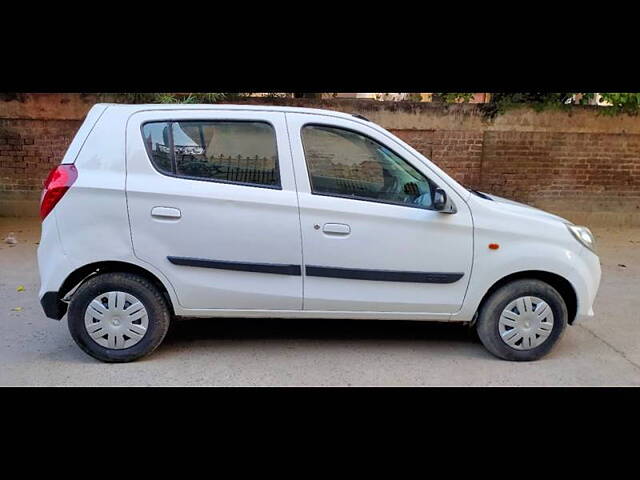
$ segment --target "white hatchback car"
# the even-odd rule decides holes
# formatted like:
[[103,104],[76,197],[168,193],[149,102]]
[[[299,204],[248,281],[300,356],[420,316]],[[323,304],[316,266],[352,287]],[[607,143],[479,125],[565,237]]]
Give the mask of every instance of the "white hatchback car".
[[546,354],[559,339],[567,324],[591,315],[601,273],[591,231],[543,211],[463,187],[408,144],[363,117],[331,111],[298,108],[220,105],[98,105],[91,109],[60,164],[47,178],[41,202],[42,236],[38,251],[41,303],[48,318],[60,319],[67,313],[70,332],[82,351],[107,363],[130,361],[152,352],[161,343],[174,317],[286,317],[448,321],[475,324],[481,341],[491,353],[508,360],[534,360]]

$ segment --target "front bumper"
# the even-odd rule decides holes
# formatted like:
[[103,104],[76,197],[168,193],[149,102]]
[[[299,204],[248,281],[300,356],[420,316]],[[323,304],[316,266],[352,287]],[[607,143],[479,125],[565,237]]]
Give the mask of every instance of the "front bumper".
[[574,319],[571,323],[571,325],[574,325],[579,324],[589,319],[594,317],[595,314],[593,308],[591,308],[585,313],[577,313]]
[[577,312],[572,324],[583,322],[594,317],[593,305],[600,285],[601,277],[601,268],[599,256],[585,248],[580,254],[584,264],[582,275],[583,283],[582,288],[578,290],[578,299]]

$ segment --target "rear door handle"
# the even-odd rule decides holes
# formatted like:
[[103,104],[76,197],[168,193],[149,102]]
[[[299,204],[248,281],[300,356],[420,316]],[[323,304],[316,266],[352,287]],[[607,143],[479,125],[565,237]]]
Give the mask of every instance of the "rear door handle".
[[351,230],[349,225],[345,224],[335,223],[326,223],[323,227],[323,232],[328,234],[341,235],[346,235],[350,234]]
[[152,208],[151,213],[152,216],[158,218],[168,218],[177,219],[181,218],[181,212],[179,209],[171,207],[162,207],[158,206]]

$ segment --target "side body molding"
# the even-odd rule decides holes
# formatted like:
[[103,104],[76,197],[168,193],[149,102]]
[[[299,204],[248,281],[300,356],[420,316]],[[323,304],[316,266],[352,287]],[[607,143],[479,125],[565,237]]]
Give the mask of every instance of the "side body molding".
[[[454,283],[463,277],[465,273],[435,272],[422,272],[379,270],[358,269],[316,266],[305,266],[305,275],[310,276],[347,279],[381,281],[424,283],[436,283],[443,284]],[[301,265],[293,265],[226,261],[188,257],[167,256],[168,261],[176,265],[260,273],[266,273],[301,276]]]

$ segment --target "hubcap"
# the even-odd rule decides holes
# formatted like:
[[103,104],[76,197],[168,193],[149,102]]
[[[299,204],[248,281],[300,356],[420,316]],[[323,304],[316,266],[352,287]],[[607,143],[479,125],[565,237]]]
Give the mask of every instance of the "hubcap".
[[101,346],[112,349],[122,349],[131,347],[144,338],[148,328],[148,315],[145,307],[136,297],[128,293],[119,291],[111,291],[99,295],[90,302],[85,312],[85,328],[90,337]]
[[553,328],[554,320],[552,309],[546,302],[539,298],[525,295],[514,300],[507,305],[501,314],[499,321],[499,332],[503,341],[512,348],[519,350],[528,350],[537,347],[547,340]]

